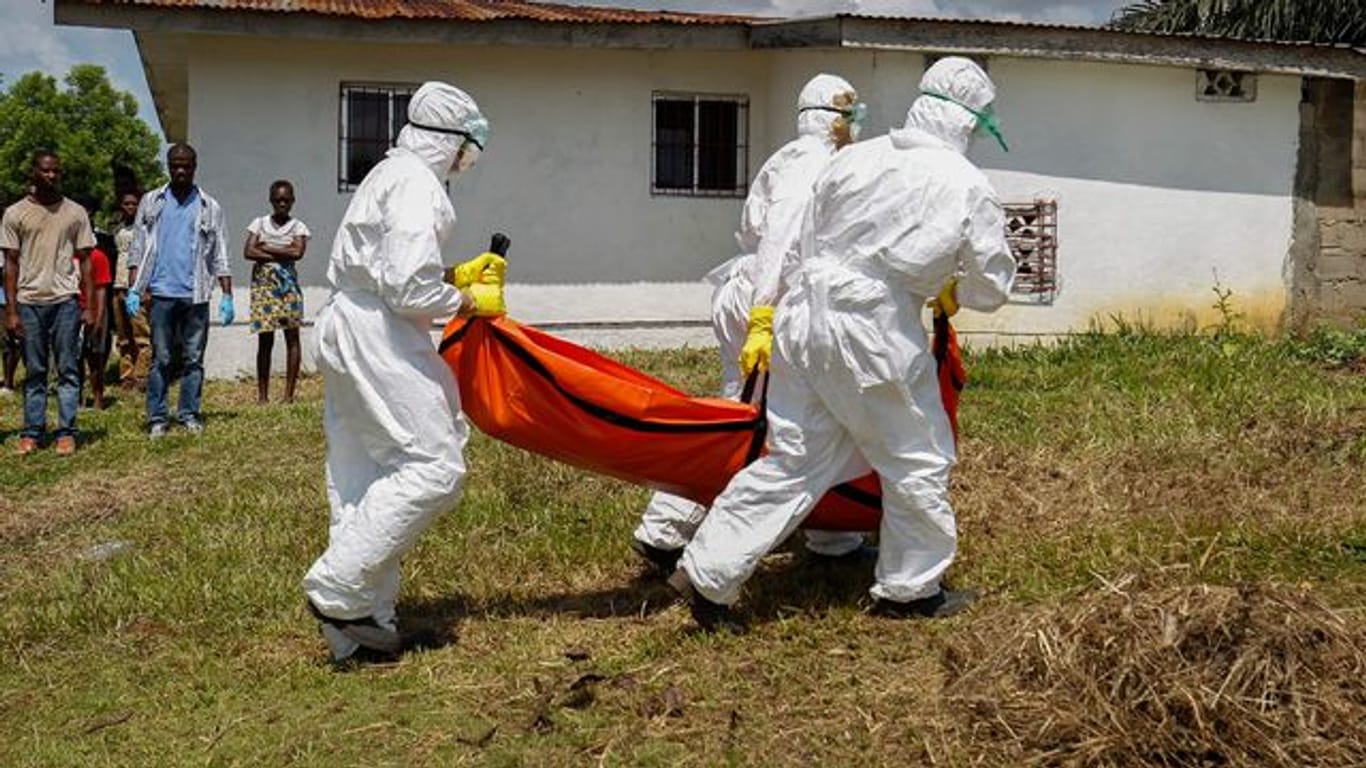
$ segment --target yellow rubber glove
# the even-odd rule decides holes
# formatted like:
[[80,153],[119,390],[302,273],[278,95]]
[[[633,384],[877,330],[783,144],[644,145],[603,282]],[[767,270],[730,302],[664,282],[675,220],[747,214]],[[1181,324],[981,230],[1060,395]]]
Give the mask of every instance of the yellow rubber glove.
[[487,317],[498,316],[506,314],[506,308],[504,298],[504,289],[501,283],[477,282],[462,289],[466,302],[460,314],[464,316],[472,315],[478,317]]
[[954,276],[945,285],[936,297],[928,303],[936,317],[944,316],[953,317],[959,310],[959,305],[956,298],[956,288],[958,281]]
[[447,281],[460,289],[464,289],[478,283],[502,285],[506,271],[506,261],[495,253],[485,252],[475,258],[455,266],[448,271]]
[[743,372],[747,375],[756,370],[767,371],[770,365],[773,342],[773,325],[774,307],[765,305],[755,305],[750,311],[747,337],[742,348],[739,363]]

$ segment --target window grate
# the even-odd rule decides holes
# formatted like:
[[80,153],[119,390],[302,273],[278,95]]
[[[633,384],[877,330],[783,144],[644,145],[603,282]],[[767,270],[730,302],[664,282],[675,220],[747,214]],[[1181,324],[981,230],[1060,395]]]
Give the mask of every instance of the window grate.
[[1039,304],[1053,304],[1058,290],[1057,237],[1057,201],[1040,199],[1029,203],[1008,203],[1004,205],[1007,241],[1018,264],[1012,293],[1025,296]]
[[743,96],[655,93],[652,100],[651,192],[656,195],[711,197],[743,197],[747,191],[748,169],[748,98]]
[[406,123],[408,103],[416,89],[415,85],[342,83],[340,88],[339,111],[339,146],[338,187],[341,192],[353,191],[368,173],[394,144],[399,132]]
[[1197,81],[1196,97],[1198,101],[1246,103],[1255,102],[1257,79],[1254,73],[1225,70],[1201,69],[1196,71]]

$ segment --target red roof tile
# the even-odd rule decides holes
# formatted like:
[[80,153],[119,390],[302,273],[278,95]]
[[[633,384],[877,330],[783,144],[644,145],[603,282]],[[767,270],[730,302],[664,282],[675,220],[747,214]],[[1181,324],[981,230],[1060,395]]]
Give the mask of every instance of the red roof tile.
[[189,8],[220,10],[321,14],[374,20],[395,19],[423,19],[468,21],[523,20],[543,22],[641,24],[652,23],[713,25],[744,24],[758,19],[748,16],[647,11],[534,2],[507,2],[496,0],[83,0],[85,4]]

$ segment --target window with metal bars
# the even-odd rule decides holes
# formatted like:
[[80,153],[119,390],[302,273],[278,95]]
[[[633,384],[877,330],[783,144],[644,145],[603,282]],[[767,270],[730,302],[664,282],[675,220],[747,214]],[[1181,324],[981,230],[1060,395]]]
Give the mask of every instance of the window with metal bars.
[[1196,71],[1197,77],[1196,97],[1198,101],[1223,102],[1255,102],[1257,79],[1254,73],[1225,70],[1200,69]]
[[1017,264],[1016,275],[1012,292],[1041,304],[1051,304],[1055,300],[1058,288],[1057,235],[1057,203],[1053,200],[1042,199],[1027,203],[1004,203],[1007,240]]
[[408,102],[417,87],[412,85],[369,84],[342,83],[340,92],[339,123],[339,191],[353,191],[393,144],[407,119]]
[[742,197],[747,193],[748,165],[748,98],[743,96],[657,93],[653,96],[652,194],[660,195]]

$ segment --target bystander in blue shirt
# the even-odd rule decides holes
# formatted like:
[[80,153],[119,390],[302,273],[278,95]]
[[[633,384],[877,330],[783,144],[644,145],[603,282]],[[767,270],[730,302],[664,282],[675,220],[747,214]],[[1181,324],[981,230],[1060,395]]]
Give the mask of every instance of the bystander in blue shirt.
[[[151,293],[148,317],[151,330],[152,360],[147,389],[147,416],[151,438],[165,436],[170,418],[169,388],[172,358],[179,354],[182,374],[176,420],[193,434],[202,430],[200,411],[203,376],[203,359],[208,340],[209,304],[215,281],[224,293],[219,310],[226,323],[232,319],[231,277],[226,254],[226,225],[221,205],[207,192],[193,182],[197,163],[194,148],[178,143],[167,152],[167,167],[172,182],[142,196],[134,221],[135,230],[127,264],[138,269],[128,292],[134,311],[140,294]],[[184,201],[176,199],[176,189],[185,195]]]
[[197,252],[196,229],[201,203],[199,192],[196,186],[181,204],[169,191],[165,197],[156,234],[157,257],[150,276],[149,289],[153,296],[166,298],[191,299],[195,296],[195,277]]

